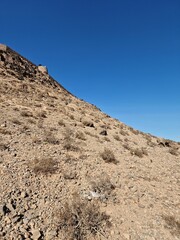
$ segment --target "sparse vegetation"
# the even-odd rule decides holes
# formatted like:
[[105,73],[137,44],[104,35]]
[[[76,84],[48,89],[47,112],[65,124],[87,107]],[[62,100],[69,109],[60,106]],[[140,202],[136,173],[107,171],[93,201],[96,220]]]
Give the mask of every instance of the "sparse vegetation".
[[0,150],[3,151],[7,149],[8,148],[7,144],[3,143],[0,143]]
[[175,236],[180,237],[180,221],[176,220],[174,216],[163,216],[163,218],[166,224],[165,227],[169,229],[172,235]]
[[122,129],[120,130],[120,134],[124,136],[129,135],[127,132]]
[[78,132],[77,131],[75,135],[76,137],[77,138],[81,140],[84,140],[85,142],[86,138],[83,132],[79,131]]
[[117,162],[116,158],[115,158],[114,154],[110,149],[106,148],[105,148],[103,152],[101,154],[102,159],[106,162],[108,163],[112,163],[116,164]]
[[63,232],[61,236],[65,239],[72,240],[87,240],[91,237],[95,237],[97,235],[101,236],[100,235],[105,237],[105,231],[109,226],[110,228],[111,224],[109,220],[109,216],[105,214],[106,213],[100,211],[99,205],[96,203],[91,202],[83,200],[82,200],[77,196],[73,198],[72,202],[66,202],[62,208],[57,212],[55,214],[56,223],[59,231],[59,233]]
[[95,128],[94,127],[94,126],[93,122],[86,120],[83,121],[84,126],[91,127]]
[[22,124],[18,119],[14,118],[10,121],[13,121],[11,122],[17,125],[21,125]]
[[61,126],[65,127],[65,123],[62,119],[58,121],[58,125]]
[[74,134],[70,128],[66,128],[64,134],[64,149],[68,150],[68,151],[72,150],[73,151],[77,151],[79,149],[78,146],[75,146]]
[[178,150],[178,149],[174,147],[175,148],[170,148],[169,151],[170,154],[177,156],[179,155]]
[[128,143],[126,141],[123,145],[123,146],[126,150],[130,150],[131,149]]
[[21,116],[24,117],[33,117],[33,116],[32,112],[28,111],[29,110],[25,110],[21,112]]
[[119,136],[120,135],[114,135],[114,139],[118,141],[122,141],[121,140]]
[[49,173],[52,174],[56,172],[57,170],[57,161],[52,158],[39,158],[41,159],[36,159],[32,162],[32,166],[31,166],[34,172],[36,173],[49,174]]
[[141,158],[145,155],[147,156],[148,154],[147,150],[144,148],[140,148],[142,149],[135,148],[137,149],[131,149],[130,151],[132,155],[135,155]]
[[12,134],[11,131],[7,130],[8,129],[2,128],[0,126],[0,134],[7,135],[11,135]]
[[52,132],[45,132],[45,140],[44,138],[45,142],[52,144],[59,144],[59,140],[55,137],[55,134],[54,136]]
[[96,180],[91,182],[91,186],[93,191],[98,193],[100,194],[104,194],[106,198],[107,197],[108,197],[115,188],[115,187],[111,182],[109,177],[106,173],[102,173],[101,175],[96,177]]
[[47,114],[46,111],[41,111],[37,113],[37,117],[42,118],[47,118]]

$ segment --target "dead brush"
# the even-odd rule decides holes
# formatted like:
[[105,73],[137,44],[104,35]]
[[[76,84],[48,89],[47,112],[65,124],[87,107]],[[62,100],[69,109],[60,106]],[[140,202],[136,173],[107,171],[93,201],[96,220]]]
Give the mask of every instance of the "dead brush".
[[174,216],[162,216],[166,224],[165,227],[170,230],[171,234],[174,236],[180,237],[180,221],[177,220],[177,218],[176,220]]
[[169,149],[169,153],[175,156],[178,156],[179,155],[178,150],[178,148],[173,147]]
[[84,141],[86,140],[86,138],[83,132],[79,131],[78,132],[77,131],[75,135],[76,137],[77,138]]
[[120,137],[118,136],[120,135],[114,135],[114,139],[118,141],[122,141]]
[[62,119],[58,121],[58,125],[61,126],[65,127],[65,124],[63,120]]
[[88,120],[84,120],[83,122],[84,126],[89,127],[93,127],[94,128],[95,127],[92,121]]
[[117,161],[113,152],[111,152],[113,151],[107,148],[104,149],[104,150],[100,155],[104,161],[108,163],[112,163],[117,164]]
[[4,128],[0,127],[0,134],[7,135],[11,135],[12,133],[12,132]]
[[59,234],[59,238],[61,233],[61,239],[76,240],[87,240],[93,237],[100,235],[105,237],[106,238],[105,234],[105,230],[111,226],[111,224],[109,220],[109,216],[105,213],[100,211],[99,205],[97,203],[90,202],[86,200],[81,200],[79,196],[75,196],[71,202],[66,202],[62,208],[58,211],[56,211],[55,216],[55,220]]
[[94,180],[90,182],[92,190],[92,191],[96,192],[96,193],[105,195],[107,198],[111,193],[113,189],[114,191],[115,187],[111,182],[110,177],[105,173],[103,173],[99,176],[97,176],[95,182]]
[[66,128],[64,134],[64,146],[63,144],[64,149],[66,149],[68,151],[76,151],[80,149],[76,146],[75,146],[74,142],[75,143],[74,137],[74,133],[73,132],[70,128]]
[[53,133],[49,131],[47,132],[45,132],[45,137],[44,141],[50,144],[55,144],[53,145],[58,144],[59,144],[59,140],[54,136],[56,135],[53,135]]
[[20,113],[22,117],[33,117],[33,113],[27,110],[24,110]]
[[31,167],[36,174],[39,173],[46,174],[44,175],[51,174],[52,174],[56,172],[57,170],[57,161],[52,158],[38,158],[40,159],[36,159],[32,162]]
[[22,124],[18,119],[14,118],[11,120],[13,124],[20,125]]
[[137,149],[132,149],[130,150],[131,154],[140,157],[138,158],[142,158],[145,154],[147,157],[148,153],[147,150],[144,148],[140,148],[142,149],[135,148]]
[[42,110],[42,111],[39,112],[35,115],[39,118],[47,118],[47,112]]

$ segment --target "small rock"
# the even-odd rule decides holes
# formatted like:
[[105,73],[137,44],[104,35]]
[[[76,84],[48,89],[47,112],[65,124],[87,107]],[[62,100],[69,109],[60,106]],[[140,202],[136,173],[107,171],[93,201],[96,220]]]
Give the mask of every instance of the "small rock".
[[24,190],[22,193],[21,191],[21,196],[22,198],[26,198],[27,196],[27,194]]
[[38,229],[34,229],[32,230],[33,240],[38,240],[41,236],[40,230]]

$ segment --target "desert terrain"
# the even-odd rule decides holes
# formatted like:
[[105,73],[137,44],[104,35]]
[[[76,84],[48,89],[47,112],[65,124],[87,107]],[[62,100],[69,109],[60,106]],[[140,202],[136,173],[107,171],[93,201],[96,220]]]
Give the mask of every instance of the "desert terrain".
[[5,45],[0,45],[0,197],[0,239],[7,240],[54,240],[58,239],[75,240],[107,239],[114,240],[180,240],[180,143],[147,134],[128,126],[116,119],[112,118],[93,105],[75,97],[49,75],[47,69],[42,66],[37,66]]

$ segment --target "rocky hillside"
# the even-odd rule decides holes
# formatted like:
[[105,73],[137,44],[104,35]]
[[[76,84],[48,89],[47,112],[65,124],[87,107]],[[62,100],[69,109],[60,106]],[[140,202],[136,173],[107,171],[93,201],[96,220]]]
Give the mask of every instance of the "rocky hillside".
[[49,75],[45,67],[35,65],[20,55],[4,45],[0,45],[0,175],[1,179],[0,186],[0,239],[7,240],[43,240],[84,240],[99,239],[122,240],[176,240],[180,238],[180,144],[172,141],[158,138],[149,134],[143,133],[130,127],[100,111],[97,107],[75,97],[66,90]]

